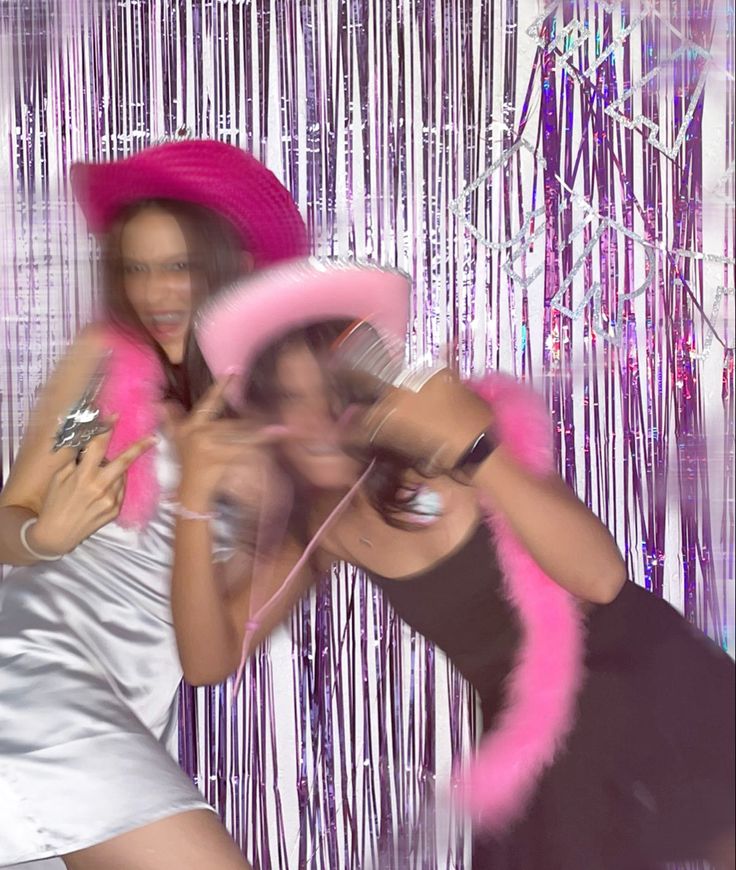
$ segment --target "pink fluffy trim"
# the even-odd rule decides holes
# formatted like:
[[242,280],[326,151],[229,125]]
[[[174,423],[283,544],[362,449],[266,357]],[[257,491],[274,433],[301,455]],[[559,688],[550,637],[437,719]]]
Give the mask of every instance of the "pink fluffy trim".
[[[105,329],[105,341],[110,351],[105,378],[98,399],[99,408],[104,416],[119,414],[108,448],[108,457],[113,457],[141,438],[154,433],[160,421],[157,406],[160,401],[164,382],[163,369],[155,353],[150,347],[112,327]],[[159,499],[159,490],[154,464],[154,452],[150,449],[132,464],[127,473],[124,499],[117,521],[123,527],[144,527],[153,515]]]
[[[516,663],[506,682],[507,701],[493,729],[482,741],[469,769],[458,778],[460,800],[482,827],[498,833],[518,819],[531,798],[541,773],[551,764],[574,723],[578,691],[583,681],[584,632],[580,612],[573,597],[545,575],[523,548],[501,516],[489,509],[486,519],[493,533],[504,578],[505,592],[520,616],[523,638]],[[553,470],[550,423],[545,407],[535,394],[509,377],[495,374],[473,385],[478,394],[493,404],[498,437],[518,462],[537,475]]]

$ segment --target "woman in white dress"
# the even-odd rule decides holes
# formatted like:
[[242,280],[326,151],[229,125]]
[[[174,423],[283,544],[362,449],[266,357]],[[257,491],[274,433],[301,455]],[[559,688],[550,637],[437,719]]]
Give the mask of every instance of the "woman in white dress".
[[[15,567],[0,586],[0,867],[35,861],[33,866],[115,870],[235,870],[249,866],[215,815],[177,764],[177,693],[182,674],[172,626],[169,594],[175,522],[178,465],[167,440],[158,435],[160,399],[173,400],[206,416],[215,405],[205,396],[212,381],[189,329],[192,315],[202,298],[251,269],[306,253],[306,229],[292,200],[279,181],[250,155],[224,143],[190,140],[159,145],[118,163],[75,166],[71,179],[90,226],[102,239],[107,320],[83,333],[44,387],[0,501],[0,562]],[[238,453],[236,444],[222,443],[224,461]]]

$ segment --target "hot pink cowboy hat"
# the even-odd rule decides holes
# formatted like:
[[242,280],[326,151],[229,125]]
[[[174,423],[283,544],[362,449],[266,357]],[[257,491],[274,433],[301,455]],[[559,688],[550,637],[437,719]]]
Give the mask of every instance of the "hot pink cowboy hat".
[[392,336],[403,344],[408,326],[411,281],[405,274],[393,269],[341,260],[321,261],[310,258],[264,270],[215,295],[199,312],[194,326],[198,344],[214,378],[230,375],[236,376],[228,389],[228,399],[235,408],[242,407],[244,388],[255,360],[270,344],[294,329],[333,318],[367,321],[387,336]]
[[126,159],[104,163],[78,163],[72,166],[71,175],[72,188],[93,233],[105,233],[122,209],[141,199],[160,198],[181,200],[207,207],[230,221],[247,251],[253,256],[255,266],[261,267],[305,255],[309,251],[306,227],[290,194],[271,172],[249,153],[223,142],[191,139],[170,142],[148,148]]

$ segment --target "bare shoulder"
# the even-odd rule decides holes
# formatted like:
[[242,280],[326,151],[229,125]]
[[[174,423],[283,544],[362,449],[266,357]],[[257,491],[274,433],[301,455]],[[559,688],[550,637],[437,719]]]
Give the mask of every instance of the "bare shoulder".
[[57,406],[61,404],[67,407],[77,399],[102,361],[107,351],[107,346],[104,327],[95,324],[87,327],[81,331],[60,360],[40,394],[37,405],[39,409],[43,404]]
[[85,326],[79,331],[70,347],[73,348],[85,348],[91,351],[104,351],[108,345],[109,328],[103,323],[99,322],[94,322]]
[[62,358],[39,393],[22,442],[6,485],[0,495],[0,504],[14,504],[38,510],[51,477],[69,459],[65,451],[53,452],[51,446],[60,421],[83,393],[107,351],[104,326],[93,325],[82,330]]
[[99,365],[108,350],[107,332],[104,326],[100,324],[91,324],[80,331],[60,360],[49,380],[48,385],[57,380],[63,375],[76,375],[77,379],[83,380],[85,375],[91,375]]
[[343,516],[329,534],[325,543],[327,549],[334,559],[348,562],[372,574],[393,578],[399,578],[424,572],[456,549],[479,523],[482,513],[475,489],[445,476],[428,478],[410,474],[407,478],[407,486],[422,485],[430,491],[432,500],[439,509],[437,517],[431,522],[417,521],[417,515],[410,511],[396,515],[397,524],[390,523],[371,506],[364,502]]

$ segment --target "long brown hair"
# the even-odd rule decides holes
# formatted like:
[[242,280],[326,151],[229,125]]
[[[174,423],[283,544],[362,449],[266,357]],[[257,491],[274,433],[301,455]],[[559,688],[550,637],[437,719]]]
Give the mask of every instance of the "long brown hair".
[[212,383],[212,377],[191,331],[188,337],[181,366],[174,366],[161,347],[150,335],[136,314],[125,292],[121,251],[121,234],[127,222],[147,209],[159,209],[175,218],[186,238],[189,254],[197,270],[193,308],[200,304],[211,294],[233,282],[244,274],[244,252],[234,229],[228,221],[203,206],[178,200],[149,199],[135,202],[121,213],[102,241],[101,277],[105,310],[108,317],[119,328],[150,343],[161,360],[168,384],[165,398],[177,400],[187,411],[198,400]]

